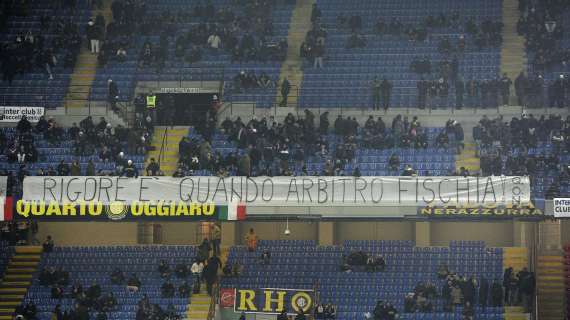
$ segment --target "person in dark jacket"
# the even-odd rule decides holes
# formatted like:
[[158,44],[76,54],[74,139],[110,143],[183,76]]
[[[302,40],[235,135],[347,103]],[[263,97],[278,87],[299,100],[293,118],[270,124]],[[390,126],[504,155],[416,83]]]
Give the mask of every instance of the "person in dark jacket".
[[382,98],[382,104],[385,111],[387,111],[390,105],[390,100],[392,89],[392,85],[385,77],[380,85],[380,91]]
[[482,277],[480,280],[479,295],[479,304],[484,310],[487,305],[487,303],[489,292],[489,286],[488,282],[486,278]]
[[127,164],[123,169],[121,173],[121,176],[129,177],[130,178],[135,177],[133,178],[138,178],[138,168],[133,164],[132,160],[129,160],[128,159]]
[[110,104],[113,111],[118,111],[116,104],[119,98],[119,91],[118,87],[115,82],[111,79],[109,79],[108,82],[108,101]]

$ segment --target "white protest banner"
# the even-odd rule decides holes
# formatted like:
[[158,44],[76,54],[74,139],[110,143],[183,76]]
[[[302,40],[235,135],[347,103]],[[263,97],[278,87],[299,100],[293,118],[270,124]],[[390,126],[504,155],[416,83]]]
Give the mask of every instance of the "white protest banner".
[[43,107],[14,106],[0,106],[0,122],[19,122],[24,114],[30,122],[38,122],[41,116],[43,116],[45,111]]
[[249,206],[378,206],[407,205],[411,206],[448,205],[455,203],[480,204],[495,204],[526,203],[530,202],[530,185],[528,177],[341,177],[234,177],[222,178],[213,176],[176,178],[168,177],[145,177],[133,178],[100,176],[92,177],[51,177],[32,176],[24,178],[23,200],[68,203],[83,201],[95,201],[105,204],[116,202],[177,201],[223,205],[230,203],[241,202]]

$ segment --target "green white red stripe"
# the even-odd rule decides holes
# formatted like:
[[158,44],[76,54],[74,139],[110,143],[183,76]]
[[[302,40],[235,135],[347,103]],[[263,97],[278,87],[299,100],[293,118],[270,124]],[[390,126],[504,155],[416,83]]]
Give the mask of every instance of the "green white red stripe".
[[246,208],[244,204],[240,202],[231,202],[226,206],[220,206],[219,213],[219,220],[233,221],[242,220],[246,220]]
[[0,221],[8,221],[13,219],[13,198],[10,196],[6,197],[4,196],[0,196]]

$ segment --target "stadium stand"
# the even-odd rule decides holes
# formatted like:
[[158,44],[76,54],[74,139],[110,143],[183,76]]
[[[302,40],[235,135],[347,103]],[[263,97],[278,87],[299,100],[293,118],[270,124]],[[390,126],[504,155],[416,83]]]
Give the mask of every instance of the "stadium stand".
[[524,75],[519,76],[524,93],[523,104],[532,107],[540,107],[545,106],[562,108],[568,101],[568,64],[570,45],[570,38],[566,31],[570,26],[570,16],[568,12],[568,3],[564,1],[548,1],[533,3],[528,3],[521,1],[519,7],[521,16],[519,20],[517,31],[526,38],[526,47],[529,60],[528,67],[528,76]]
[[[228,94],[224,98],[229,101],[243,101],[254,102],[261,106],[272,107],[275,100],[275,90],[261,88],[255,89],[248,87],[241,89],[236,88],[234,79],[243,71],[260,77],[263,73],[274,82],[278,80],[281,64],[286,46],[286,39],[293,5],[282,1],[267,1],[259,2],[255,5],[237,6],[235,2],[223,0],[209,2],[208,6],[195,2],[168,1],[146,1],[142,7],[129,3],[113,6],[113,24],[107,28],[107,37],[110,44],[104,49],[106,52],[105,63],[98,68],[91,98],[96,101],[107,101],[107,79],[113,79],[118,85],[121,93],[119,101],[132,101],[137,81],[226,81]],[[220,50],[209,47],[208,40],[212,34],[218,34],[221,41]],[[115,52],[122,46],[128,54],[122,59],[115,58]],[[157,16],[169,23],[154,23],[149,26],[148,21],[156,21]],[[145,60],[143,53],[146,48],[152,58]],[[128,27],[120,29],[115,25],[123,27],[125,22]],[[128,32],[138,30],[134,35]]]
[[[240,172],[240,162],[247,153],[247,158],[251,158],[251,174],[255,176],[264,174],[295,175],[352,175],[359,171],[362,176],[381,175],[400,175],[408,164],[420,175],[444,175],[455,174],[455,154],[458,143],[455,138],[456,130],[455,124],[444,128],[422,128],[416,118],[409,129],[410,133],[396,133],[401,129],[375,129],[378,122],[372,118],[370,126],[353,133],[344,132],[343,125],[335,123],[335,133],[327,133],[314,140],[315,146],[311,145],[308,134],[311,130],[304,124],[306,120],[301,118],[298,125],[291,114],[282,126],[273,125],[272,129],[261,128],[268,125],[263,120],[251,122],[242,130],[237,120],[230,131],[217,131],[211,136],[211,145],[198,130],[190,128],[188,146],[181,149],[181,155],[184,173],[192,169],[195,175],[210,175],[222,169],[232,175]],[[213,161],[204,162],[203,151],[210,149]],[[446,137],[448,142],[445,146],[438,144],[436,140],[440,134]],[[349,127],[357,121],[349,118],[338,118]],[[391,157],[396,157],[399,161],[392,166],[390,162]],[[405,119],[400,118],[399,123],[409,122]],[[264,141],[257,139],[264,135]],[[304,133],[300,135],[301,126]],[[229,161],[230,165],[223,166]]]
[[4,274],[4,272],[12,254],[13,254],[13,247],[10,246],[8,241],[4,240],[0,241],[0,274]]
[[[188,264],[196,257],[196,247],[190,246],[112,246],[110,247],[58,247],[51,253],[43,255],[40,265],[40,269],[52,268],[69,272],[69,284],[63,287],[65,296],[61,299],[52,299],[50,288],[40,285],[38,278],[40,274],[34,274],[34,281],[25,297],[25,301],[33,301],[37,307],[39,320],[49,319],[56,305],[60,305],[62,312],[72,310],[75,306],[75,301],[70,296],[72,285],[79,284],[86,290],[96,282],[101,288],[102,295],[112,292],[117,301],[117,308],[107,313],[108,319],[135,319],[139,301],[148,295],[151,304],[157,304],[164,310],[168,310],[172,304],[178,315],[184,316],[190,299],[178,296],[178,288],[185,280],[192,286],[192,279],[179,278],[173,274],[168,277],[169,281],[176,287],[176,295],[172,298],[162,298],[158,295],[165,280],[158,271],[159,262],[165,260],[172,271],[177,264]],[[129,292],[124,284],[120,285],[112,284],[110,277],[112,272],[117,269],[121,270],[127,279],[135,273],[141,282],[140,290],[136,292]]]
[[[391,302],[397,309],[401,319],[461,319],[462,308],[458,308],[453,312],[441,312],[444,302],[440,299],[434,299],[434,313],[404,313],[404,298],[407,293],[413,292],[419,283],[434,284],[438,291],[446,281],[437,277],[438,268],[446,264],[450,270],[460,275],[472,276],[478,280],[485,277],[490,282],[502,279],[502,250],[498,248],[488,248],[481,242],[458,241],[450,243],[450,247],[431,247],[423,248],[415,247],[411,241],[347,241],[342,247],[324,246],[317,246],[311,241],[295,240],[277,240],[275,241],[259,241],[256,252],[248,252],[245,247],[232,247],[227,260],[231,262],[237,261],[245,266],[244,271],[239,277],[222,279],[221,287],[230,288],[274,288],[293,287],[301,289],[317,289],[319,293],[319,302],[325,304],[330,303],[337,306],[337,319],[361,319],[365,312],[372,312],[378,300]],[[341,271],[342,257],[360,251],[373,255],[382,255],[386,261],[386,271],[373,273],[353,271],[348,273]],[[478,317],[485,319],[503,319],[503,307],[489,307],[485,308],[476,307]],[[269,265],[260,264],[260,253],[267,250],[272,254]]]
[[87,5],[88,1],[60,2],[57,6],[50,1],[42,1],[22,2],[10,1],[3,3],[3,15],[0,38],[3,81],[0,85],[0,102],[4,105],[44,106],[48,108],[55,108],[60,106],[68,89],[70,78],[81,43],[81,35],[90,16],[90,10]]
[[491,120],[487,118],[483,118],[474,130],[474,137],[479,143],[479,153],[481,160],[482,175],[518,174],[531,176],[533,180],[532,191],[535,198],[543,199],[568,196],[570,192],[570,187],[568,183],[570,158],[567,152],[569,140],[564,140],[570,135],[568,121],[553,115],[547,118],[543,116],[539,119],[531,115],[523,115],[521,119],[515,118],[505,124],[500,118]]
[[[462,78],[462,86],[469,82],[485,88],[482,95],[469,93],[469,99],[465,99],[465,106],[491,106],[497,102],[496,98],[487,100],[487,92],[492,95],[493,86],[487,86],[498,78],[500,59],[500,40],[489,36],[490,45],[479,42],[484,37],[478,28],[484,31],[488,28],[500,34],[501,1],[439,1],[435,3],[428,1],[360,1],[356,3],[336,1],[316,1],[322,15],[310,33],[323,34],[316,37],[324,37],[325,61],[323,68],[312,68],[312,58],[306,63],[301,95],[300,107],[353,107],[368,108],[372,106],[372,83],[375,78],[389,80],[392,85],[390,107],[405,107],[418,106],[418,90],[421,79],[431,81],[425,84],[428,93],[427,107],[456,107],[454,84],[456,79]],[[415,72],[411,66],[414,61],[423,61],[425,58],[430,62],[432,71]],[[363,38],[364,46],[357,48],[347,48],[347,42],[353,32]],[[452,50],[440,50],[441,41],[447,41]],[[461,35],[465,43],[463,49],[456,49]],[[350,25],[355,16],[359,18],[356,29]],[[440,90],[438,83],[445,84],[446,90]]]

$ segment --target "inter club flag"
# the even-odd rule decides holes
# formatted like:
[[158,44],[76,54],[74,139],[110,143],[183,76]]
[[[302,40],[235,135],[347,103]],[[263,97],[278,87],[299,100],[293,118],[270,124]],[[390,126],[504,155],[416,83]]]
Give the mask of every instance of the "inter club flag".
[[10,196],[0,196],[0,221],[7,221],[12,220],[13,214],[13,198]]
[[246,206],[242,203],[235,202],[231,202],[226,206],[219,206],[219,220],[233,221],[240,220],[246,220]]

